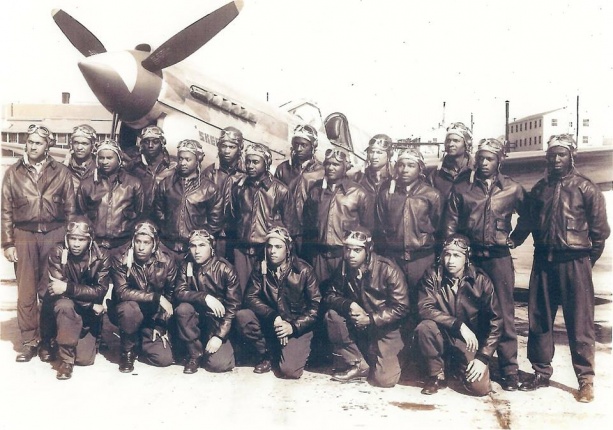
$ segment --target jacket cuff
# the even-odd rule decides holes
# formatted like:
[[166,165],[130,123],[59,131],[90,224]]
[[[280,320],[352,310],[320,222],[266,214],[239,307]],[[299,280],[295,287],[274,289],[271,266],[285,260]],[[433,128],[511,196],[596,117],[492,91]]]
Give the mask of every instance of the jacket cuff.
[[455,333],[460,333],[460,328],[462,324],[462,321],[458,319],[456,319],[452,325],[451,330]]
[[75,286],[74,283],[68,281],[66,291],[65,290],[65,295],[72,296],[74,295]]
[[353,302],[349,300],[345,300],[342,304],[342,310],[344,315],[349,315],[351,311],[351,305]]
[[480,360],[481,361],[486,365],[488,365],[490,360],[490,357],[487,355],[481,352],[476,352],[475,357],[475,358]]
[[294,337],[298,337],[298,329],[296,325],[292,322],[290,320],[289,324],[291,325],[292,329],[292,336]]
[[154,293],[153,298],[153,302],[158,303],[160,302],[161,297],[161,293]]

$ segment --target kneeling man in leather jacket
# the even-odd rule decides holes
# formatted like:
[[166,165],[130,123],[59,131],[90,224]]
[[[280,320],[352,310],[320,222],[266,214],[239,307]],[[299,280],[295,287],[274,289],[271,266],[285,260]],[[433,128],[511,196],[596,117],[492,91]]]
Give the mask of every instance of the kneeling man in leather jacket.
[[416,336],[420,351],[426,361],[429,379],[421,392],[427,395],[435,394],[438,390],[446,386],[445,363],[452,374],[461,380],[467,392],[472,395],[483,396],[491,392],[488,364],[498,344],[502,328],[502,320],[493,285],[489,277],[480,269],[473,266],[470,261],[470,241],[464,236],[455,233],[445,240],[440,262],[434,264],[423,276],[419,284],[419,314],[422,320],[416,328]]
[[398,356],[404,345],[400,332],[400,327],[409,310],[409,303],[407,285],[403,272],[393,261],[374,253],[371,233],[362,226],[345,233],[344,240],[343,262],[332,278],[325,302],[328,307],[325,317],[325,321],[335,357],[341,359],[342,363],[334,363],[337,369],[339,364],[347,369],[333,373],[332,379],[341,382],[347,382],[366,377],[372,385],[383,387],[392,387],[399,381],[401,370]]
[[260,268],[253,271],[247,287],[244,303],[245,309],[240,310],[237,315],[237,321],[241,333],[247,340],[251,341],[260,357],[259,363],[254,368],[255,373],[265,373],[271,370],[273,357],[278,363],[279,376],[283,378],[296,379],[301,377],[310,352],[314,324],[316,320],[321,299],[318,281],[311,266],[294,255],[293,241],[287,229],[283,227],[272,227],[266,236],[265,258],[261,263]]

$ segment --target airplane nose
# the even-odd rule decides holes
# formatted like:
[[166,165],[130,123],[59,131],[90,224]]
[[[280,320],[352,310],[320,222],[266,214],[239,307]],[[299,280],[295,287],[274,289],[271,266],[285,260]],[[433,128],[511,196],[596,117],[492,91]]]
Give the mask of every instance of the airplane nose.
[[143,68],[140,62],[149,54],[138,51],[125,51],[121,52],[109,52],[88,57],[79,62],[79,67],[89,86],[100,102],[107,110],[117,113],[120,119],[126,121],[134,121],[143,117],[152,110],[157,100],[162,85],[161,70],[153,73]]

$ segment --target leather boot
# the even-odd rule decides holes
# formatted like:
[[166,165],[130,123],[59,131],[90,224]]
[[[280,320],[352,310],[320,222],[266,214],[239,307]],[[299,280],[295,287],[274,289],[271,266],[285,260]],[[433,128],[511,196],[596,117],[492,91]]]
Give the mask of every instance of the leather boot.
[[343,382],[348,382],[362,379],[368,377],[370,369],[368,365],[364,360],[360,360],[346,370],[341,372],[334,373],[332,376],[332,380]]
[[134,351],[129,351],[125,352],[122,352],[120,356],[119,371],[123,373],[131,373],[134,369],[134,364],[136,357]]

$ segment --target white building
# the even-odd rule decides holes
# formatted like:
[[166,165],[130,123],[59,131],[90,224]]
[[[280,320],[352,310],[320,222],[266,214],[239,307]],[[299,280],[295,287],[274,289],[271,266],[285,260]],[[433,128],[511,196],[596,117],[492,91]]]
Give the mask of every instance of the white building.
[[[580,113],[578,125],[576,110],[564,107],[524,117],[509,123],[509,140],[511,152],[541,150],[546,149],[546,144],[550,136],[567,133],[575,136],[579,148],[602,146],[605,139],[602,128],[597,118],[592,116],[586,111]],[[578,140],[577,137],[577,125],[578,127]]]

